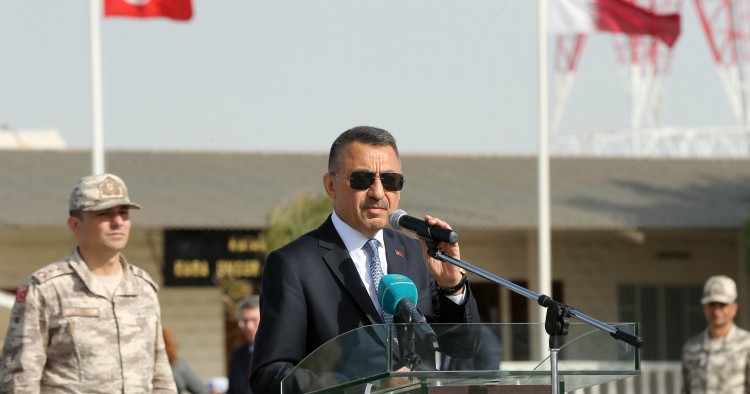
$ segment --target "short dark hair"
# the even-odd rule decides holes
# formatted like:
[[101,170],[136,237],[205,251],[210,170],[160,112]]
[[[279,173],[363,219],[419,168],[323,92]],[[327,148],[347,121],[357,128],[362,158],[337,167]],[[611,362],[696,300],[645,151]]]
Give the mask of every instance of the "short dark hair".
[[242,312],[246,309],[259,308],[260,304],[259,297],[258,295],[252,295],[240,301],[236,306],[236,310],[238,319],[242,319]]
[[383,129],[369,126],[357,126],[346,131],[339,135],[332,145],[330,150],[328,162],[328,172],[337,172],[337,162],[347,145],[354,142],[359,142],[367,145],[376,146],[390,146],[394,151],[398,159],[399,153],[395,139],[391,133]]
[[83,218],[83,211],[81,210],[70,210],[69,212],[69,216],[72,217],[74,217],[82,220]]

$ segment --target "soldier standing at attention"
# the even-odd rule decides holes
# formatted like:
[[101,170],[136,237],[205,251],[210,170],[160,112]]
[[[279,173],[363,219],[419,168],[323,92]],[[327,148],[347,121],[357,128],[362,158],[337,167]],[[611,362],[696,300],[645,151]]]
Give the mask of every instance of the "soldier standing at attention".
[[128,241],[130,229],[129,209],[140,209],[139,205],[130,201],[125,183],[113,174],[84,176],[76,184],[70,197],[68,226],[78,240],[78,245],[71,255],[33,273],[27,283],[18,288],[0,363],[0,393],[177,393],[164,345],[156,283],[145,271],[128,263],[121,253]]
[[683,348],[682,357],[683,393],[697,394],[745,394],[750,393],[750,332],[736,326],[733,321],[738,310],[736,283],[728,276],[711,276],[704,285],[702,302],[707,323],[706,330],[687,341]]

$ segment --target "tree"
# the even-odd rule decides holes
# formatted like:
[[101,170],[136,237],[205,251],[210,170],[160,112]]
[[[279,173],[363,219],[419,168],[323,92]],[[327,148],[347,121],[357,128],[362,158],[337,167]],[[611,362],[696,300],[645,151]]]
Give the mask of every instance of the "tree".
[[282,246],[304,234],[318,227],[332,211],[332,201],[325,193],[308,193],[298,195],[294,197],[272,210],[267,217],[266,228],[264,232],[266,243],[267,251],[272,251]]
[[[332,200],[323,193],[305,193],[294,196],[288,200],[282,202],[267,215],[265,228],[261,236],[265,241],[265,249],[267,253],[280,247],[320,225],[332,211]],[[237,322],[236,305],[243,299],[260,291],[251,282],[230,277],[214,278],[214,282],[221,289],[227,318],[231,322]],[[244,338],[237,324],[228,324],[225,340],[225,345],[228,357],[232,349],[244,342]]]
[[[282,202],[270,211],[266,218],[266,226],[262,236],[265,240],[266,253],[276,249],[317,227],[326,219],[333,209],[332,201],[325,193],[302,193]],[[235,312],[236,304],[247,296],[258,293],[259,289],[255,289],[252,283],[231,277],[215,278],[214,282],[221,288],[227,313],[230,320],[236,320]]]

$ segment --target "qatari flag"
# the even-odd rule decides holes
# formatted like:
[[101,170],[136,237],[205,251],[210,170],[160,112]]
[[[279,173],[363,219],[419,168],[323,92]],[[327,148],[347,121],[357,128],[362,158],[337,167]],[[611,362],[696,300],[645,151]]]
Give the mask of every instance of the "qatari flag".
[[624,0],[549,0],[549,28],[551,32],[562,34],[587,34],[601,31],[622,33],[632,35],[648,35],[655,36],[670,47],[674,45],[680,33],[680,17],[679,13],[661,14],[642,8],[631,2]]

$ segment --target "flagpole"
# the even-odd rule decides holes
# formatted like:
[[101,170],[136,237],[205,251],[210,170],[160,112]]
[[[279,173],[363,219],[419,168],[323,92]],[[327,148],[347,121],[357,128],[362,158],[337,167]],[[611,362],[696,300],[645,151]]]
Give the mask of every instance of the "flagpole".
[[90,34],[91,56],[91,78],[92,100],[92,137],[91,158],[92,174],[101,174],[105,172],[104,157],[103,128],[102,79],[101,50],[100,28],[101,10],[101,0],[90,0]]
[[[538,107],[539,147],[537,159],[538,163],[538,239],[538,249],[537,280],[540,294],[552,297],[551,286],[551,240],[550,233],[549,152],[549,123],[548,114],[549,110],[548,75],[548,38],[547,34],[548,0],[538,0]],[[539,333],[539,350],[540,360],[546,358],[548,349],[547,342],[548,336],[542,328]],[[543,322],[542,308],[537,308],[539,321]]]

